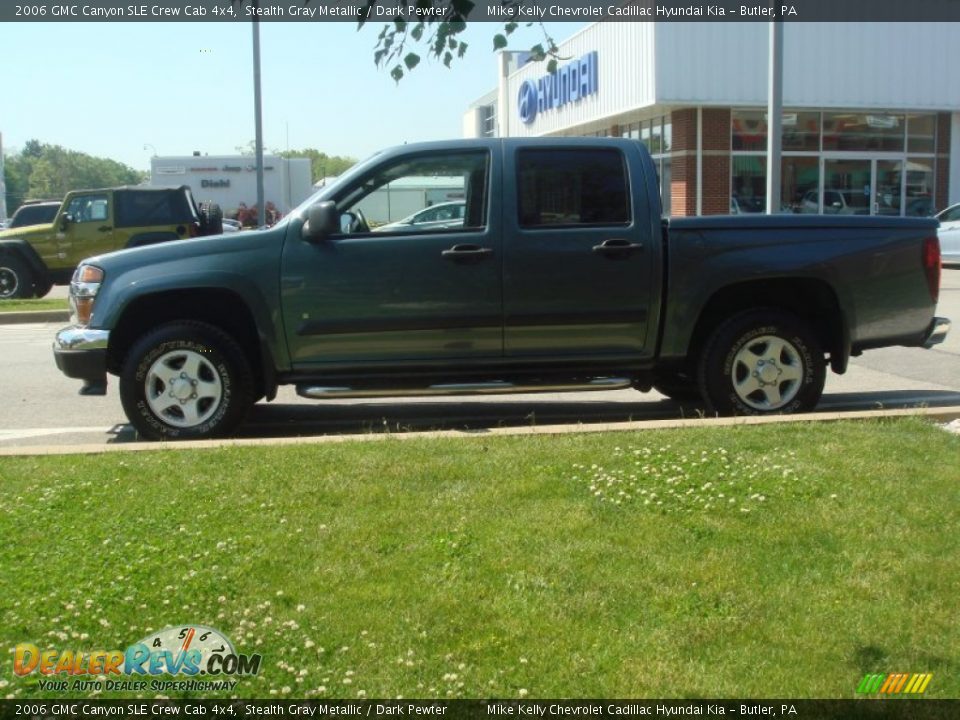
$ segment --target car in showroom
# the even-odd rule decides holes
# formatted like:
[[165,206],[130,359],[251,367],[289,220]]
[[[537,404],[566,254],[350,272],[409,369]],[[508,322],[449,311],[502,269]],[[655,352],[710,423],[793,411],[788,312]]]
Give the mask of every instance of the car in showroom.
[[935,216],[939,221],[938,237],[940,242],[942,263],[946,264],[955,263],[960,263],[960,202],[943,210]]
[[[869,197],[861,191],[828,188],[823,191],[823,207],[822,214],[829,215],[833,214],[842,215],[869,215]],[[809,214],[815,214],[819,212],[819,194],[817,190],[809,190],[803,197],[797,212]]]

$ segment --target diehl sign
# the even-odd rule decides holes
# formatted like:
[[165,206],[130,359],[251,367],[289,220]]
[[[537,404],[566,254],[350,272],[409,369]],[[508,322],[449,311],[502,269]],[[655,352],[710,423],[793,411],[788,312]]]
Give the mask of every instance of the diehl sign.
[[560,108],[568,103],[577,101],[598,91],[598,52],[593,51],[561,67],[553,73],[543,76],[536,81],[526,80],[520,87],[518,99],[518,110],[521,121],[526,124],[532,123],[538,114],[552,108]]
[[201,181],[201,188],[207,189],[210,188],[230,188],[230,179],[207,180],[205,179]]

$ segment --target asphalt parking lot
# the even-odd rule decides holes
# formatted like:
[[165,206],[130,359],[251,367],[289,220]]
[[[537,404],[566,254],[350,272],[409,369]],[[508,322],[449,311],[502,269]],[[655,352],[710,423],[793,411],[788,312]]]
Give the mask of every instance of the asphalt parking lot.
[[[657,420],[696,416],[697,408],[681,406],[655,393],[642,394],[632,390],[583,393],[559,393],[497,397],[411,398],[376,400],[311,401],[297,397],[293,389],[285,386],[273,403],[258,403],[241,431],[241,437],[295,437],[299,435],[338,434],[378,431],[398,432],[434,429],[482,429],[492,427]],[[136,439],[123,414],[114,377],[106,397],[82,397],[77,394],[79,383],[63,377],[53,364],[51,340],[62,323],[36,323],[0,326],[0,388],[6,401],[0,422],[0,447],[132,442]],[[941,407],[960,405],[960,268],[944,268],[938,314],[953,319],[954,327],[946,342],[933,349],[889,348],[872,351],[853,359],[847,375],[829,375],[819,411],[847,411],[926,406]]]

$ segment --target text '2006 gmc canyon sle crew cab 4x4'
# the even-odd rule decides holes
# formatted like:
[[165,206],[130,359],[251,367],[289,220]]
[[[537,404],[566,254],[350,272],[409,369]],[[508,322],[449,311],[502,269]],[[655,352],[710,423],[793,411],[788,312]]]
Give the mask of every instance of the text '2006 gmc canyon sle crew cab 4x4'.
[[[257,399],[274,397],[279,384],[293,384],[308,398],[521,392],[551,389],[655,388],[675,398],[698,396],[712,414],[764,414],[811,410],[821,397],[827,364],[843,373],[852,354],[886,345],[930,346],[944,339],[950,322],[933,316],[939,287],[940,260],[935,220],[809,216],[712,217],[662,221],[656,169],[641,143],[620,139],[467,140],[402,146],[379,154],[349,171],[268,230],[132,249],[88,259],[78,267],[70,289],[76,324],[59,332],[53,347],[57,363],[66,376],[83,379],[86,394],[105,393],[107,373],[117,375],[123,407],[134,427],[147,438],[199,438],[231,433]],[[463,223],[433,229],[396,225],[374,233],[370,227],[388,221],[389,193],[406,179],[429,178],[446,189],[441,201],[464,201]]]

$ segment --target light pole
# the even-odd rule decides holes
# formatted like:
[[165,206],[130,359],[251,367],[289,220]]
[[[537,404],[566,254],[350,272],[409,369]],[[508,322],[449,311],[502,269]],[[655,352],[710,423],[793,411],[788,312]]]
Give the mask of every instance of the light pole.
[[[257,202],[257,220],[258,226],[265,224],[265,208],[264,185],[263,156],[261,84],[260,69],[260,48],[259,23],[255,15],[252,23],[253,43],[254,100],[255,106],[255,146],[256,168]],[[258,0],[252,0],[255,11],[258,6]]]
[[769,26],[769,42],[767,129],[768,138],[767,147],[766,212],[770,214],[779,213],[781,205],[781,160],[782,138],[783,52],[783,21],[770,21]]
[[6,201],[5,172],[3,150],[2,133],[0,133],[0,221],[5,221],[7,218]]

